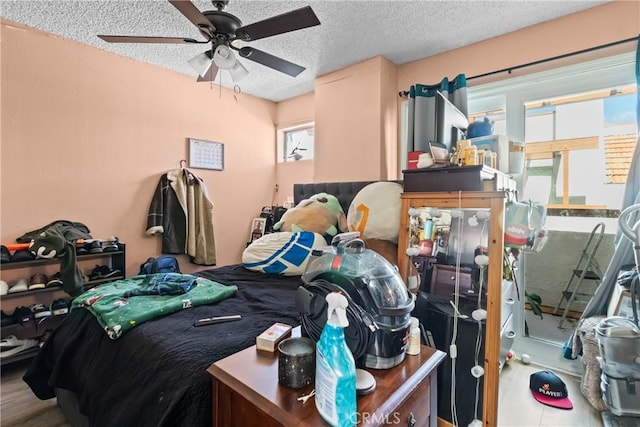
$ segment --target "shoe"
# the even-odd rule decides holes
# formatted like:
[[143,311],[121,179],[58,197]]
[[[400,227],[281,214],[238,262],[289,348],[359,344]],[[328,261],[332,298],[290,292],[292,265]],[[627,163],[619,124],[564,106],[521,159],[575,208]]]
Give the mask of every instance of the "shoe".
[[119,243],[118,237],[111,237],[102,241],[102,248],[103,252],[108,252],[117,251],[119,250],[118,241]]
[[11,315],[6,314],[4,311],[0,311],[1,319],[1,326],[3,327],[11,325],[16,323],[16,320],[13,314]]
[[50,308],[51,311],[54,316],[67,314],[69,311],[69,304],[66,300],[62,299],[56,299],[51,303]]
[[96,239],[89,241],[85,241],[85,247],[88,251],[90,253],[99,253],[103,252],[102,247],[102,241],[98,239]]
[[16,308],[13,315],[17,323],[24,325],[24,324],[29,322],[33,320],[34,319],[34,315],[33,311],[29,308],[27,307],[21,306]]
[[6,246],[2,245],[0,247],[0,262],[2,263],[6,263],[11,261],[11,256],[10,252]]
[[27,279],[21,278],[23,279],[20,279],[15,283],[8,289],[8,293],[12,293],[23,292],[28,291],[29,287],[29,285]]
[[0,295],[6,295],[8,292],[8,287],[9,289],[7,282],[3,280],[0,280]]
[[49,278],[49,279],[46,283],[46,288],[55,287],[62,287],[63,283],[61,279],[61,273],[57,272]]
[[36,273],[31,276],[29,283],[29,287],[28,288],[29,290],[44,289],[48,280],[47,276],[41,273]]
[[102,265],[100,266],[96,265],[96,266],[91,272],[89,276],[89,281],[104,279],[116,276],[122,274],[120,270],[116,269],[115,270],[106,265]]
[[86,248],[84,242],[82,243],[76,243],[76,254],[79,255],[84,255],[89,253],[87,246]]
[[34,319],[39,319],[44,317],[48,317],[52,315],[51,310],[43,304],[39,303],[35,303],[37,304],[33,304],[30,308],[33,313]]
[[36,259],[35,255],[30,251],[27,249],[22,249],[15,251],[12,257],[11,258],[11,262],[31,261]]
[[20,340],[12,335],[0,341],[0,358],[6,358],[17,354],[35,347],[39,347],[39,341],[32,339],[28,339]]

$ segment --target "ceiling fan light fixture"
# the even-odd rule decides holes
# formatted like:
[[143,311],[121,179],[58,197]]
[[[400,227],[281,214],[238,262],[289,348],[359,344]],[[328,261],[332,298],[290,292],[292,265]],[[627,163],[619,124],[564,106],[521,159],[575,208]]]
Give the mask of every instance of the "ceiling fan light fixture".
[[202,77],[204,77],[211,66],[212,62],[211,51],[209,51],[199,54],[190,60],[188,61],[191,67]]
[[236,58],[233,52],[225,45],[219,45],[215,50],[213,57],[214,62],[220,69],[229,70],[233,68],[236,63]]
[[229,70],[231,76],[234,83],[237,83],[244,78],[249,74],[248,70],[238,61],[236,61],[235,65],[230,69]]

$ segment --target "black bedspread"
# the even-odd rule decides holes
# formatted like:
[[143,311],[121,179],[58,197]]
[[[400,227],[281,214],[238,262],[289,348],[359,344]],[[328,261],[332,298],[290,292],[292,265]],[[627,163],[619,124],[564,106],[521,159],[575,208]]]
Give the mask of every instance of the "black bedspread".
[[[81,412],[88,417],[93,426],[211,426],[211,379],[206,372],[207,367],[215,361],[255,344],[255,337],[276,321],[296,325],[300,322],[294,299],[295,291],[301,283],[299,276],[292,277],[272,276],[249,271],[238,264],[205,271],[197,274],[219,282],[238,286],[238,294],[216,304],[195,307],[149,321],[137,326],[117,340],[109,339],[92,314],[85,310],[76,310],[69,314],[47,341],[25,374],[24,379],[40,399],[54,398],[54,388],[68,389],[78,395]],[[195,320],[206,317],[241,314],[242,320],[199,327],[192,326]]]

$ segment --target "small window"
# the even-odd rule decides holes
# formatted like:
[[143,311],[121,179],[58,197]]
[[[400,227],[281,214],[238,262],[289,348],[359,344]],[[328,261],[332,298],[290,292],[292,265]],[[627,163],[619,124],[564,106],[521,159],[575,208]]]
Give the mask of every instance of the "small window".
[[310,160],[314,158],[314,123],[309,123],[304,125],[278,130],[278,162],[288,162],[304,160]]

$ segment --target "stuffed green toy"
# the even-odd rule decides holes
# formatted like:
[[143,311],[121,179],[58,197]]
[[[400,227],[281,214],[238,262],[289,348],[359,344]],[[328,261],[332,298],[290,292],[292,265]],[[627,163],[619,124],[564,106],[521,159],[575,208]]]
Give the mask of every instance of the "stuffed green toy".
[[286,211],[280,220],[273,226],[274,230],[295,232],[304,231],[314,232],[322,235],[335,236],[340,231],[342,232],[347,231],[347,225],[346,216],[336,196],[325,193],[319,193],[312,196],[308,199],[303,200],[295,207]]

